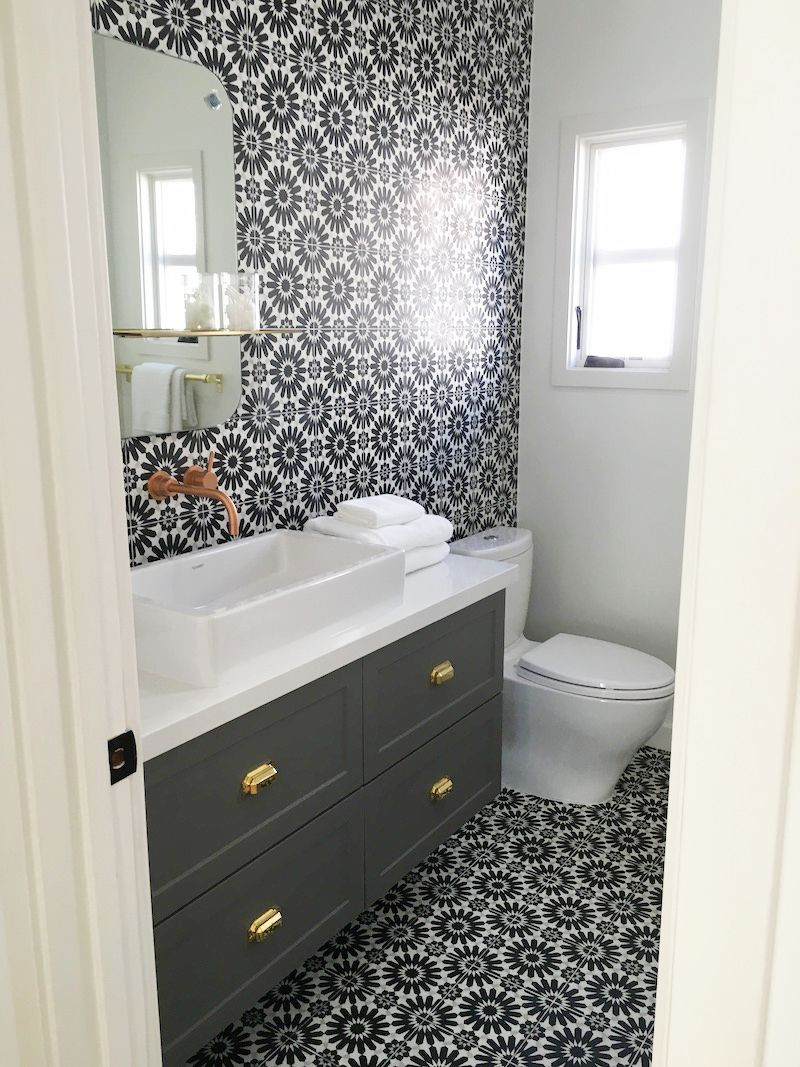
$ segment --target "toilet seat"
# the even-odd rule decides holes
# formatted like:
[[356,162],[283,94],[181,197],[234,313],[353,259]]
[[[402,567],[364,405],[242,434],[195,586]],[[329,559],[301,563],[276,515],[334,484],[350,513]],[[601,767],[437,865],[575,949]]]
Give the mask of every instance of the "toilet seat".
[[604,700],[647,700],[671,696],[674,690],[674,672],[668,665],[650,655],[617,644],[571,634],[559,634],[554,637],[527,650],[517,662],[516,671],[521,678],[546,688]]

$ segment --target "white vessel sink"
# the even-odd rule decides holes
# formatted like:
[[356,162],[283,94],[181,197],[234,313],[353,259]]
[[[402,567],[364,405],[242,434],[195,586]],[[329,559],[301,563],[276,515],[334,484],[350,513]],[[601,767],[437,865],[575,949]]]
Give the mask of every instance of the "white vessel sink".
[[404,553],[310,533],[281,530],[135,568],[131,573],[138,663],[142,670],[196,686],[216,686],[222,673],[252,658],[323,630],[335,633],[351,627],[364,612],[401,603],[404,585]]

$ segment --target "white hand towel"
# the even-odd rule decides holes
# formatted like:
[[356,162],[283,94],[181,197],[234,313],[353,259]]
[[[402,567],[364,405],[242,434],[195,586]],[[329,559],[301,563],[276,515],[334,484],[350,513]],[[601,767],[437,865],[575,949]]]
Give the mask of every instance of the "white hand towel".
[[406,498],[390,494],[384,494],[345,501],[337,506],[336,517],[343,521],[372,529],[407,523],[423,516],[425,512],[422,506]]
[[405,553],[405,573],[408,574],[439,563],[449,554],[450,548],[447,543],[433,546],[411,549]]
[[130,386],[123,375],[117,373],[116,379],[118,406],[120,421],[120,432],[123,439],[132,436],[130,410]]
[[196,427],[198,423],[194,395],[191,384],[186,381],[186,370],[176,367],[173,372],[170,383],[170,419],[172,431]]
[[171,381],[175,364],[146,362],[133,366],[131,381],[131,432],[133,436],[169,432],[172,428],[171,421]]
[[184,420],[186,413],[186,391],[185,372],[180,368],[176,367],[173,371],[170,381],[170,408],[169,412],[170,430],[175,431],[184,429]]
[[196,396],[194,386],[189,382],[185,380],[185,371],[184,374],[184,398],[186,406],[185,415],[185,428],[198,428],[200,425],[196,402]]
[[379,529],[368,529],[344,522],[336,516],[323,516],[309,520],[306,525],[306,529],[331,536],[345,538],[363,543],[381,545],[406,550],[438,545],[449,540],[453,534],[453,524],[444,517],[428,515],[423,516],[403,525],[384,526]]

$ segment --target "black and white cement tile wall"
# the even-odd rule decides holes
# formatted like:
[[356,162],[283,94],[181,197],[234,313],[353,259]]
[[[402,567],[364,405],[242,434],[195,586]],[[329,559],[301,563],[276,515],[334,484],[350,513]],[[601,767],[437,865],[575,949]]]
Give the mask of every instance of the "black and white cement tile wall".
[[586,1067],[651,1067],[669,761],[666,753],[644,748],[623,776],[610,802],[594,807],[560,805],[506,790],[378,902],[190,1059],[191,1067]]
[[178,475],[214,447],[221,485],[234,498],[246,536],[277,526],[297,527],[347,496],[377,491],[398,491],[453,519],[458,536],[488,524],[515,520],[521,310],[532,0],[92,0],[92,21],[97,31],[206,65],[222,79],[233,104],[239,258],[241,267],[265,273],[269,324],[303,326],[297,338],[251,337],[243,347],[241,404],[224,426],[128,441],[123,445],[130,553],[134,565],[226,540],[222,511],[199,497],[154,504],[143,489],[146,477],[160,466]]

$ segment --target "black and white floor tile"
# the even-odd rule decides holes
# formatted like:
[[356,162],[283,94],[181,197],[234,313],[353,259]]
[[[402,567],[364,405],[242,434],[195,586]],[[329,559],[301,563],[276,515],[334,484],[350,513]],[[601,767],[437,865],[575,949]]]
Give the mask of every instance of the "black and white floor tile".
[[593,807],[563,805],[505,790],[387,894],[190,1059],[192,1067],[556,1067],[650,1067],[657,966],[669,755],[648,747],[639,752],[608,803]]

